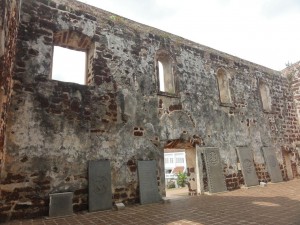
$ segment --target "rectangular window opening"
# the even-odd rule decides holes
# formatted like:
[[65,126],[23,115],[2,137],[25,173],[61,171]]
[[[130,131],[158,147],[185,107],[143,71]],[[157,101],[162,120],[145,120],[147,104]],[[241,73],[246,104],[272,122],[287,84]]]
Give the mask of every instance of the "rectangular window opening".
[[86,52],[78,51],[65,48],[57,46],[54,46],[53,56],[52,73],[52,79],[55,80],[66,82],[70,82],[80,84],[85,84],[86,82]]
[[159,69],[158,67],[159,75],[159,85],[160,91],[164,92],[165,91],[165,87],[164,78],[165,80],[164,75],[163,64],[159,61],[158,60],[158,65]]

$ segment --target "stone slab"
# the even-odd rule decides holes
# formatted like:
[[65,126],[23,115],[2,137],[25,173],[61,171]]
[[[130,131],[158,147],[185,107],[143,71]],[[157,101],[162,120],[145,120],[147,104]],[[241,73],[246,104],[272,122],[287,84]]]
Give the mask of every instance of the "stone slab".
[[122,203],[117,203],[115,204],[118,211],[119,210],[124,210],[125,209],[125,205]]
[[282,175],[276,155],[274,151],[271,147],[262,147],[262,149],[264,156],[265,161],[267,169],[271,179],[271,182],[275,183],[284,181],[283,180]]
[[267,185],[268,184],[264,182],[260,182],[260,186],[262,187],[266,187]]
[[166,204],[164,203],[170,203],[171,201],[171,199],[166,197],[162,197],[162,203]]
[[157,161],[154,160],[150,161],[138,161],[138,174],[139,182],[140,202],[141,204],[158,203],[161,199],[161,198],[159,194],[158,187],[156,172],[156,162]]
[[72,206],[73,200],[73,192],[67,192],[63,193],[58,193],[50,194],[49,213],[49,217],[55,217],[72,215],[73,213],[73,204]]
[[215,193],[227,191],[224,174],[223,173],[223,168],[220,155],[219,150],[218,148],[203,148],[203,151],[205,162],[207,174],[209,191],[211,193]]
[[252,152],[250,148],[248,147],[238,147],[236,148],[239,159],[241,166],[242,171],[245,183],[245,186],[249,187],[250,186],[256,186],[259,184],[254,163]]
[[203,148],[202,148],[197,145],[196,146],[196,172],[197,178],[196,176],[197,184],[197,194],[204,194],[204,185],[203,178],[204,180],[203,171],[203,158],[202,156],[203,152]]
[[89,206],[89,210],[90,212],[102,210],[111,209],[112,207],[112,201],[111,178],[111,173],[110,162],[107,160],[91,160],[93,161],[89,161],[88,177],[89,187],[89,194],[88,198]]

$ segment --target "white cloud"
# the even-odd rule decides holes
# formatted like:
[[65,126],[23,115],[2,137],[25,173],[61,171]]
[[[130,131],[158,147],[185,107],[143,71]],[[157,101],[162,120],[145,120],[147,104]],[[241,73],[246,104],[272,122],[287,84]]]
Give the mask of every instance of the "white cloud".
[[299,13],[300,9],[300,1],[298,0],[264,0],[262,6],[262,12],[265,16],[274,17],[278,17],[288,13]]

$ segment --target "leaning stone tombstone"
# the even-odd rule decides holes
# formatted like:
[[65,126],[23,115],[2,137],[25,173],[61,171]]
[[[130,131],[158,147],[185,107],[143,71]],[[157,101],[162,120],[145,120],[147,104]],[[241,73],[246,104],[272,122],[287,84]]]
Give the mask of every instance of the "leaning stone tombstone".
[[200,146],[196,145],[196,163],[197,185],[197,194],[201,194],[205,193],[204,186],[204,182],[203,165],[203,156],[202,158],[203,152],[203,147],[198,147]]
[[49,213],[49,217],[55,217],[72,215],[73,213],[73,207],[72,203],[73,197],[73,192],[67,192],[63,193],[58,193],[50,194]]
[[90,212],[102,210],[111,209],[112,207],[112,201],[111,178],[111,173],[110,162],[107,160],[91,160],[93,161],[89,161],[88,176],[89,189],[88,187],[89,194],[88,197],[89,210]]
[[237,151],[240,162],[243,175],[245,183],[245,186],[249,187],[250,186],[255,186],[259,184],[257,176],[255,167],[254,166],[254,162],[252,152],[250,148],[248,147],[236,147]]
[[156,172],[156,161],[154,160],[152,161],[138,161],[138,174],[139,182],[140,202],[142,204],[146,204],[159,202],[161,199],[160,195],[159,195],[157,179]]
[[227,188],[225,182],[225,178],[223,172],[223,168],[220,155],[219,150],[218,148],[209,147],[207,148],[203,148],[203,151],[205,162],[207,172],[209,193],[214,193],[227,191]]
[[263,152],[267,169],[269,173],[271,180],[271,182],[275,183],[278,182],[282,182],[283,180],[281,171],[276,157],[275,153],[271,147],[262,147]]

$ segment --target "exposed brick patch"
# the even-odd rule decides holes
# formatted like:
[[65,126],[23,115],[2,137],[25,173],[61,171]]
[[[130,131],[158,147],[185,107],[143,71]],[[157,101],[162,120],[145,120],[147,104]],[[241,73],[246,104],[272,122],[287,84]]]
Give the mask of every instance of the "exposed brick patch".
[[271,181],[268,171],[266,169],[265,164],[259,164],[255,163],[255,166],[257,175],[259,182],[271,182]]
[[144,129],[140,127],[135,127],[134,129],[134,133],[133,131],[134,136],[143,136],[144,134]]
[[227,175],[225,179],[226,184],[227,188],[227,190],[231,191],[234,190],[241,188],[241,186],[245,184],[244,181],[243,175],[241,171],[237,172],[239,173],[235,173]]
[[163,107],[163,100],[161,99],[159,99],[159,104],[158,108],[162,109]]
[[143,132],[139,131],[135,131],[134,134],[134,136],[143,136]]
[[26,177],[20,174],[16,174],[8,173],[5,179],[2,183],[2,184],[17,183],[24,182],[26,179]]
[[[1,52],[0,59],[0,83],[1,87],[0,94],[0,166],[1,168],[5,159],[3,158],[5,149],[4,151],[5,134],[7,126],[6,123],[8,115],[8,109],[11,103],[11,96],[13,84],[12,78],[14,69],[18,69],[15,65],[15,60],[17,37],[17,32],[19,25],[19,0],[13,0],[11,1],[2,1],[1,10],[0,10],[3,24],[0,25],[0,30],[4,29],[3,30],[4,34],[1,38],[0,42],[1,46],[5,46],[4,52]],[[15,175],[9,178],[4,181],[0,180],[0,184],[11,183],[9,182],[19,181],[24,178],[19,176]],[[7,215],[0,213],[0,222],[4,222],[8,217]],[[21,62],[20,66],[24,66]]]
[[[135,160],[130,160],[127,162],[127,166],[129,167],[130,172],[136,172],[137,168],[137,165]],[[121,191],[119,188],[118,191]]]
[[178,105],[173,105],[169,106],[169,111],[171,112],[177,110],[182,110],[182,105],[180,104],[176,104]]

